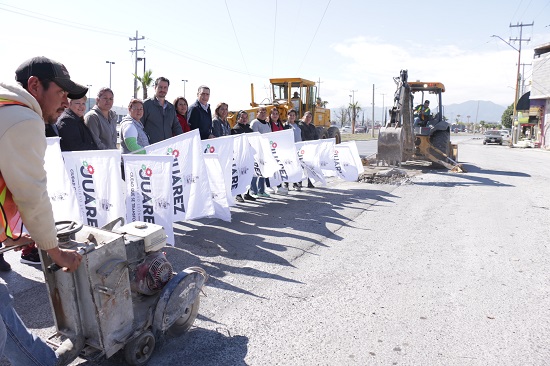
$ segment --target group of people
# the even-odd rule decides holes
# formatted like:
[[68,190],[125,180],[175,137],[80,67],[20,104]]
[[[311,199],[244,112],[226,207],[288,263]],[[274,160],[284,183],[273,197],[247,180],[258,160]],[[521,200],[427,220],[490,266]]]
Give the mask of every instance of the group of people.
[[[237,113],[237,122],[231,130],[231,134],[237,134],[254,132],[265,133],[274,132],[288,129],[292,129],[295,142],[314,140],[319,139],[318,131],[312,123],[313,116],[310,111],[306,111],[303,116],[301,121],[297,122],[297,112],[293,109],[289,110],[287,114],[287,121],[283,122],[280,118],[280,114],[278,108],[272,108],[268,117],[266,106],[260,106],[257,111],[257,116],[253,121],[249,122],[249,117],[247,112],[242,110]],[[251,182],[249,191],[242,196],[238,195],[235,199],[240,202],[247,200],[255,201],[259,197],[270,197],[270,195],[266,190],[271,190],[271,192],[284,195],[288,194],[290,186],[288,182],[284,186],[271,187],[269,178],[259,177],[253,177]],[[293,188],[299,192],[302,187],[302,182],[293,182]],[[308,188],[314,188],[313,184],[308,179]]]
[[[214,110],[213,118],[209,102],[211,89],[203,84],[198,88],[196,100],[190,107],[185,97],[179,96],[171,104],[166,98],[170,83],[166,77],[159,77],[154,82],[155,96],[144,101],[137,99],[131,99],[128,108],[128,115],[123,118],[120,124],[120,149],[123,154],[134,153],[146,153],[143,147],[198,128],[201,140],[246,132],[268,133],[287,129],[293,129],[295,142],[319,139],[317,130],[312,123],[312,113],[308,111],[304,113],[301,121],[297,122],[297,111],[289,110],[287,121],[281,121],[278,108],[273,108],[267,116],[267,107],[259,107],[256,118],[249,124],[247,112],[239,112],[236,125],[232,129],[228,121],[228,103],[220,102]],[[114,94],[110,88],[101,88],[97,94],[96,105],[84,116],[86,96],[76,100],[70,99],[69,106],[60,117],[57,123],[47,130],[46,136],[61,136],[61,151],[93,150],[98,149],[115,149],[117,145],[117,115],[112,109]],[[254,177],[250,189],[244,196],[239,195],[235,198],[239,202],[270,196],[266,189],[272,193],[288,194],[289,185],[274,187],[270,187],[269,179]],[[301,182],[293,182],[293,189],[301,190]],[[308,180],[308,187],[313,188],[312,183]]]
[[[83,258],[77,251],[59,248],[51,203],[48,196],[44,163],[46,148],[46,137],[59,136],[61,151],[117,149],[117,114],[113,111],[114,93],[110,88],[100,88],[95,105],[85,114],[88,88],[72,81],[68,72],[63,64],[45,57],[36,57],[23,62],[16,71],[16,84],[0,83],[0,182],[0,222],[2,226],[0,241],[6,246],[18,246],[17,250],[24,248],[22,259],[32,257],[27,263],[40,263],[39,247],[66,272],[75,272]],[[198,88],[197,99],[190,107],[184,97],[177,97],[171,104],[166,98],[170,83],[168,79],[159,76],[154,82],[155,96],[144,101],[134,98],[129,101],[128,114],[120,123],[120,148],[123,153],[143,153],[146,146],[195,129],[199,130],[201,140],[235,134],[255,132],[265,133],[292,128],[295,142],[319,139],[318,132],[312,122],[312,112],[305,112],[301,121],[297,122],[297,111],[289,110],[287,121],[282,121],[276,107],[268,111],[266,107],[259,107],[256,118],[250,122],[247,111],[239,111],[235,125],[232,129],[228,121],[228,103],[219,103],[215,109],[213,119],[209,102],[210,89],[203,85]],[[22,322],[13,307],[13,300],[4,282],[0,278],[0,356],[5,355],[12,364],[66,365],[76,358],[83,345],[72,344],[70,338],[54,351],[46,342],[32,335]],[[265,188],[270,186],[269,179],[254,177],[249,192],[235,199],[240,202],[269,196]],[[10,266],[0,253],[0,271],[10,271]],[[274,192],[288,194],[289,185],[274,187]],[[301,182],[293,182],[293,188],[301,191]],[[17,244],[30,244],[26,248]],[[28,232],[23,232],[23,222]],[[308,187],[314,187],[308,180]]]

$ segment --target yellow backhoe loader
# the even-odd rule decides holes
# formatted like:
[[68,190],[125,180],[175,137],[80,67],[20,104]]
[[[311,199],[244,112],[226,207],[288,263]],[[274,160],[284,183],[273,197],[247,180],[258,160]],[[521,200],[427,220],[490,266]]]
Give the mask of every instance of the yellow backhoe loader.
[[[450,142],[450,125],[445,119],[443,114],[442,93],[446,91],[444,85],[439,82],[407,82],[408,75],[407,70],[402,70],[399,77],[394,78],[397,88],[394,98],[394,105],[389,112],[390,118],[380,130],[378,142],[377,164],[382,163],[389,165],[400,165],[406,162],[415,160],[430,161],[433,165],[446,168],[454,172],[465,172],[464,168],[457,162],[458,150],[457,145]],[[433,102],[427,110],[429,103],[425,103],[429,94]],[[413,100],[416,93],[422,98],[413,104]],[[413,108],[416,103],[418,107]]]

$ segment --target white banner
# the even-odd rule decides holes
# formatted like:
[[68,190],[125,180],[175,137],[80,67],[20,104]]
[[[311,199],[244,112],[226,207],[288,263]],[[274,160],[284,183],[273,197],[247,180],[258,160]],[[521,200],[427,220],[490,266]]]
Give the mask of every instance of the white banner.
[[335,153],[334,157],[336,170],[340,178],[349,181],[356,181],[364,170],[355,141],[350,141],[339,144],[335,146]]
[[45,169],[47,173],[47,190],[52,206],[55,221],[74,221],[83,222],[83,218],[81,214],[75,192],[72,188],[70,180],[64,165],[62,154],[60,148],[60,137],[51,137],[47,139],[47,147],[45,155]]
[[[231,190],[232,167],[233,163],[233,136],[224,136],[216,138],[201,141],[203,150],[203,154],[214,154],[217,156],[222,172],[223,183],[226,190],[225,196],[228,204],[233,206],[234,202]],[[210,187],[217,186],[221,183],[216,181],[213,185],[212,180],[219,180],[221,176],[212,176],[209,168],[209,173]]]
[[296,151],[294,140],[294,132],[289,129],[286,130],[268,133],[261,135],[264,138],[268,140],[270,151],[277,163],[278,167],[277,171],[270,177],[270,182],[273,187],[285,182],[297,182],[301,180],[302,174],[302,170]]
[[166,155],[162,156],[123,154],[127,198],[126,199],[126,223],[130,222],[141,221],[160,225],[164,227],[167,237],[167,243],[171,245],[175,245],[175,240],[173,230],[173,209],[172,178],[171,174],[173,158]]
[[254,175],[260,177],[270,177],[274,175],[278,170],[279,166],[277,162],[273,156],[269,143],[269,139],[264,137],[260,133],[254,132],[246,135],[248,140],[250,144],[254,150]]
[[145,147],[147,154],[160,155],[170,155],[174,157],[172,165],[172,184],[174,219],[177,221],[188,220],[214,215],[214,210],[207,172],[202,152],[201,142],[198,129],[197,129]]
[[233,197],[239,194],[243,194],[247,191],[253,176],[254,168],[254,150],[250,144],[248,138],[247,139],[248,134],[240,134],[236,135],[233,135],[234,138],[232,174],[231,181],[231,193]]
[[[331,145],[324,142],[327,140],[310,140],[312,141],[297,142],[295,144],[298,156],[301,161],[304,170],[305,178],[308,178],[314,182],[319,182],[326,186],[326,181],[324,176],[322,167],[326,166],[325,159],[327,159],[326,154],[327,147]],[[329,156],[329,161],[333,161],[332,157]]]
[[334,157],[335,139],[331,138],[327,139],[319,140],[320,144],[318,154],[319,152],[319,164],[322,170],[325,177],[333,177],[337,175],[336,172]]
[[121,153],[117,150],[95,150],[91,151],[83,151],[63,152],[62,156],[65,161],[65,168],[68,174],[78,202],[83,223],[89,226],[100,227],[120,217],[126,217],[124,197],[125,193],[121,176]]
[[[210,179],[210,187],[212,194],[212,199],[215,211],[215,213],[211,216],[230,222],[231,220],[231,213],[230,213],[228,201],[226,193],[227,193],[225,182],[223,179],[217,178],[219,179]],[[222,177],[222,167],[217,154],[210,153],[204,155],[204,161],[205,161],[209,177]]]

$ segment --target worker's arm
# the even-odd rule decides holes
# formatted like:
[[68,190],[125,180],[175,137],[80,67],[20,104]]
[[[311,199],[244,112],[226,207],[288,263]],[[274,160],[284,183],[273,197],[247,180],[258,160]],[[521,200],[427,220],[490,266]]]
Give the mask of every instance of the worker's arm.
[[129,150],[134,153],[141,154],[146,154],[146,151],[137,142],[137,138],[135,137],[128,137],[124,139],[124,141],[128,149]]

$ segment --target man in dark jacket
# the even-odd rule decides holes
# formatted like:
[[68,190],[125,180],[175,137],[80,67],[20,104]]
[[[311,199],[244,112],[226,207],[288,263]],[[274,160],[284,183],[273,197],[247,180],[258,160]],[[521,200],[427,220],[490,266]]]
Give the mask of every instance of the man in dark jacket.
[[154,86],[155,88],[155,96],[144,101],[143,103],[144,113],[141,119],[145,131],[148,135],[150,144],[162,141],[176,135],[182,134],[183,131],[176,115],[175,107],[165,99],[169,86],[169,80],[164,77],[160,77],[155,80]]
[[69,99],[69,106],[60,116],[56,124],[60,138],[61,136],[60,147],[62,151],[73,151],[98,150],[98,147],[91,132],[84,122],[83,118],[86,107],[86,97],[79,99]]
[[212,134],[212,115],[209,103],[210,89],[206,86],[203,85],[198,88],[197,99],[189,108],[187,117],[191,130],[199,129],[201,140],[209,139],[214,137]]

